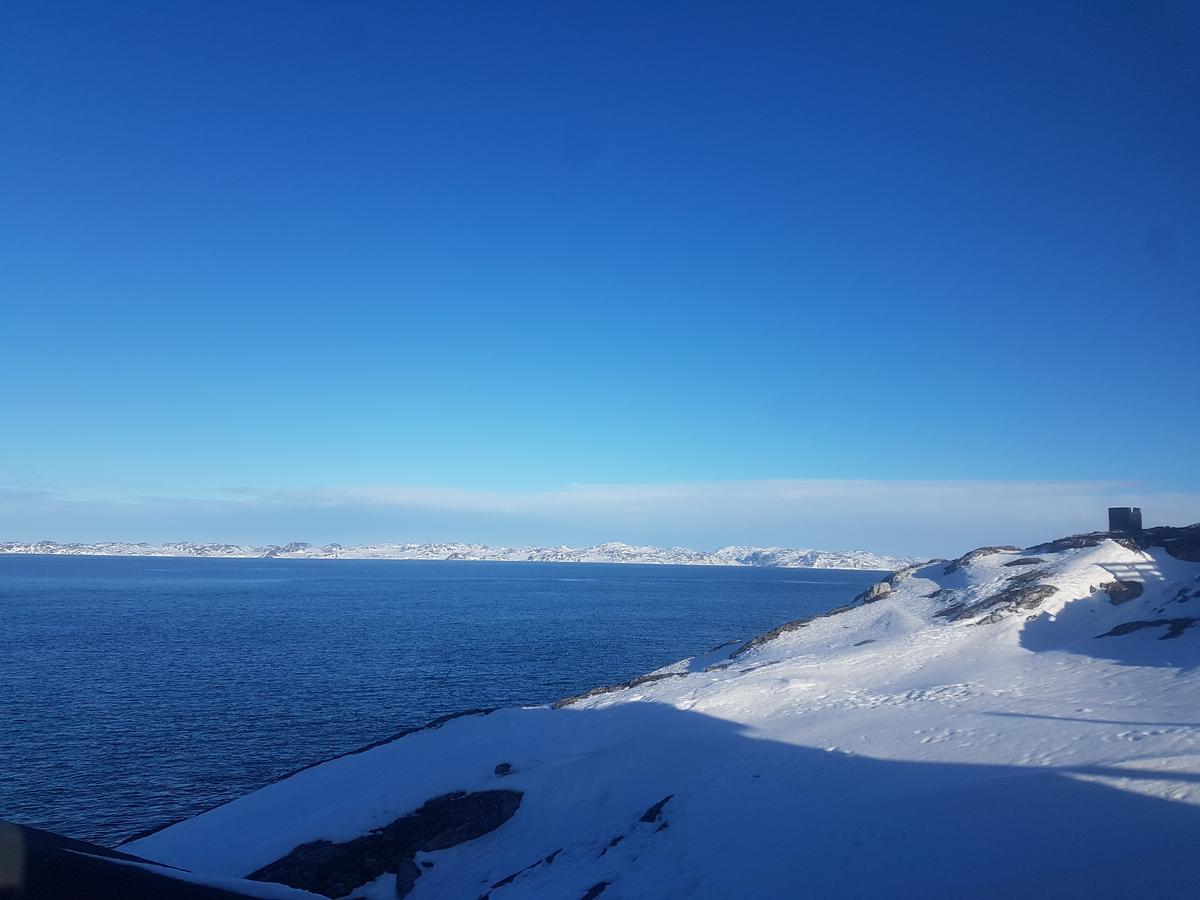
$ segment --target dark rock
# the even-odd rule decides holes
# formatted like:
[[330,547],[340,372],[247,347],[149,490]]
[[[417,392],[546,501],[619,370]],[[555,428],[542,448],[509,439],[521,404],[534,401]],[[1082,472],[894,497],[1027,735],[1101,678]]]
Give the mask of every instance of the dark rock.
[[1026,548],[1024,552],[1035,554],[1040,553],[1060,553],[1068,550],[1094,547],[1110,539],[1130,549],[1139,549],[1136,539],[1129,535],[1111,535],[1107,532],[1096,532],[1085,534],[1073,535]]
[[435,866],[434,862],[427,860],[421,861],[421,866],[427,869],[431,869]]
[[[772,630],[757,636],[746,642],[729,656],[730,661],[751,650],[770,642],[784,634],[806,627],[816,620],[842,614],[863,605],[883,598],[900,582],[926,566],[942,562],[942,560],[935,560],[910,566],[894,573],[884,580],[868,588],[847,605],[832,609],[825,613],[806,617],[788,622]],[[709,667],[708,671],[727,667],[730,662],[724,662]]]
[[540,859],[523,868],[499,880],[491,885],[491,889],[494,890],[505,886],[515,881],[518,877],[526,872],[543,864],[546,860]]
[[1024,557],[1004,563],[1004,567],[1015,567],[1042,564],[1044,560],[1037,557]]
[[623,683],[598,687],[573,696],[557,700],[551,705],[555,709],[559,709],[573,704],[585,698],[618,691],[669,678],[678,677],[686,677],[686,673],[671,672],[673,673],[658,673],[640,676]]
[[858,647],[870,644],[875,642],[875,639],[864,639],[853,644],[854,647]]
[[505,762],[495,765],[494,774],[501,777],[509,775],[513,771],[511,764]]
[[397,890],[402,878],[421,871],[411,862],[415,852],[445,849],[487,834],[508,821],[520,806],[523,794],[513,791],[496,790],[473,793],[456,792],[429,800],[419,809],[363,836],[341,843],[319,840],[299,846],[280,859],[246,876],[253,880],[279,883],[335,898],[340,897],[388,872],[398,873]]
[[976,624],[993,624],[1003,618],[1004,613],[1036,608],[1047,598],[1057,592],[1057,588],[1051,585],[1037,584],[1037,580],[1048,573],[1044,570],[1035,570],[1010,578],[1004,589],[984,599],[970,604],[956,603],[934,614],[954,622],[986,613],[990,613]]
[[594,900],[602,894],[611,883],[607,881],[601,881],[591,887],[581,898],[581,900]]
[[916,572],[932,563],[926,562],[912,565],[894,572],[882,581],[872,585],[853,599],[852,604],[864,605],[879,600],[886,596],[902,581],[910,577]]
[[875,602],[890,594],[892,590],[892,585],[886,580],[871,585],[853,599],[855,603],[865,605]]
[[[749,640],[729,656],[730,661],[753,649],[772,641],[782,635],[808,626],[815,621],[844,613],[856,608],[856,605],[851,604],[833,609],[823,614],[818,614],[791,621]],[[725,667],[730,664],[726,662],[709,667],[708,671]]]
[[648,823],[658,821],[661,817],[663,809],[669,800],[673,798],[674,794],[670,794],[665,797],[647,809],[640,818],[640,821]]
[[975,559],[983,556],[1006,552],[1016,552],[1019,548],[1012,546],[990,546],[978,548],[967,553],[952,562],[944,568],[943,574],[948,575],[955,572]]
[[1096,638],[1124,636],[1146,628],[1165,627],[1169,630],[1158,639],[1162,640],[1178,638],[1189,628],[1196,624],[1200,619],[1194,618],[1173,618],[1166,619],[1134,621],[1121,624]]
[[[1173,597],[1173,602],[1183,603],[1194,597],[1200,597],[1200,588],[1190,588],[1185,586],[1180,588]],[[1200,578],[1197,578],[1195,584],[1200,585]]]
[[1189,526],[1176,528],[1170,527],[1160,527],[1147,529],[1139,533],[1138,537],[1149,542],[1150,546],[1161,546],[1174,557],[1185,561],[1200,562],[1200,522]]
[[399,861],[397,865],[395,889],[396,898],[403,898],[408,896],[415,886],[415,881],[421,876],[421,871],[413,861],[406,858]]
[[1099,586],[1099,590],[1106,592],[1109,596],[1112,605],[1119,605],[1134,599],[1142,595],[1144,588],[1143,583],[1136,581],[1129,581],[1116,580]]
[[902,581],[912,576],[919,571],[929,566],[939,564],[946,561],[940,558],[919,563],[915,563],[890,574],[884,581],[895,587]]
[[518,877],[526,871],[529,867],[517,871],[495,882],[491,885],[491,889],[494,890],[506,886],[514,881]]
[[[730,655],[731,660],[750,650],[769,642],[784,634],[807,626],[823,616],[819,615],[813,615],[785,623],[748,641]],[[825,615],[831,615],[854,608],[850,606],[845,606],[832,611]],[[710,668],[723,668],[729,663],[723,663]]]
[[1097,532],[1070,536],[1027,548],[1026,553],[1056,553],[1068,550],[1097,546],[1107,540],[1111,540],[1129,549],[1142,551],[1153,547],[1161,547],[1174,557],[1185,561],[1200,562],[1200,523],[1182,527],[1161,526],[1134,532]]
[[1040,579],[1049,575],[1049,570],[1043,569],[1037,570],[1025,571],[1009,577],[1005,584],[1006,589],[1023,587],[1037,583]]

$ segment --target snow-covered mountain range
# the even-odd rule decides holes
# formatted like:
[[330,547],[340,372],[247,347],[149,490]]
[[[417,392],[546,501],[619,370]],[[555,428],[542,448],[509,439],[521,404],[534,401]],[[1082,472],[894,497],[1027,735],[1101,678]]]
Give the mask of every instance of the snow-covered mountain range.
[[[993,547],[900,570],[828,614],[787,623],[762,636],[732,635],[730,642],[642,677],[544,706],[460,713],[281,778],[256,792],[122,845],[123,860],[107,865],[116,877],[155,877],[161,897],[178,881],[257,897],[572,898],[1010,897],[1175,898],[1196,897],[1195,848],[1200,838],[1200,539],[1199,526],[1136,533],[1079,535],[1028,548]],[[44,870],[62,876],[113,851],[77,847]]]
[[389,543],[355,546],[335,544],[316,546],[301,542],[278,545],[256,546],[215,543],[178,542],[154,545],[145,543],[111,542],[86,544],[43,541],[39,542],[0,542],[0,554],[102,555],[107,556],[170,556],[236,558],[455,560],[636,563],[649,564],[759,566],[854,569],[892,571],[912,563],[911,559],[878,554],[863,550],[827,551],[773,547],[729,546],[706,552],[674,547],[633,546],[616,541],[585,548],[557,547],[508,548],[466,543]]

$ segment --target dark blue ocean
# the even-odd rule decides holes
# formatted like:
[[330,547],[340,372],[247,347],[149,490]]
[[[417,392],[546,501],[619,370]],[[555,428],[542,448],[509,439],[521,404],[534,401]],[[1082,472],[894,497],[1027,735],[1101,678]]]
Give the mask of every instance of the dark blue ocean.
[[870,572],[598,564],[0,556],[0,817],[111,845],[145,828],[201,811],[295,769],[443,714],[468,708],[541,703],[632,677],[735,638],[747,638],[783,622],[842,604],[880,576]]

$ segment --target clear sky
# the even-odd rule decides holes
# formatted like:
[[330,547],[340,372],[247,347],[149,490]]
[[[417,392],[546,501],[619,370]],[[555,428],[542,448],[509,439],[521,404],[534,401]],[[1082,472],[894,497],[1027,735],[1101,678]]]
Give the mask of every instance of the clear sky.
[[1142,502],[1150,522],[1200,520],[1200,7],[1190,2],[944,3],[61,3],[15,1],[0,9],[0,539],[465,540],[554,543],[613,539],[708,546],[738,542],[948,553],[970,542],[1027,541],[1101,524],[1107,502]]

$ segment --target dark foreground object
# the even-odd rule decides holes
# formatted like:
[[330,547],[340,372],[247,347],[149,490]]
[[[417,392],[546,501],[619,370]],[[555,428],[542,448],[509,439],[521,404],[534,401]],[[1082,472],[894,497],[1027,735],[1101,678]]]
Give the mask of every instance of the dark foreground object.
[[0,900],[58,900],[62,898],[87,898],[95,900],[237,900],[249,895],[180,880],[175,876],[187,873],[145,859],[29,827],[0,822]]

